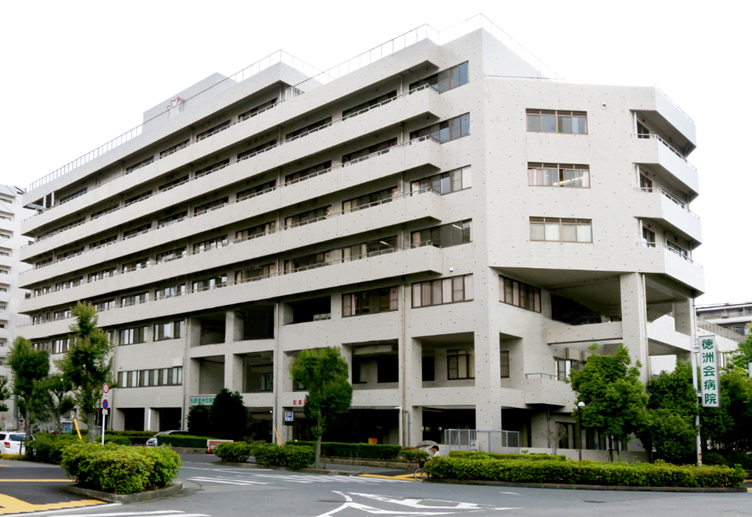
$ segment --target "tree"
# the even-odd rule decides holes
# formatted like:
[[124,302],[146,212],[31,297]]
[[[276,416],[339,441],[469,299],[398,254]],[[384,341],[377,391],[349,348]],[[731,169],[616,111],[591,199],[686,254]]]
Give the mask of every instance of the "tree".
[[39,389],[39,382],[48,375],[50,366],[49,361],[49,353],[45,350],[35,350],[31,342],[25,338],[19,337],[15,339],[8,358],[8,364],[13,372],[13,393],[19,397],[19,405],[24,414],[25,422],[26,440],[31,441],[31,425],[34,418],[34,410],[37,409],[37,414],[42,405],[38,403],[39,398],[44,396],[44,392]]
[[79,302],[72,310],[72,314],[75,318],[75,322],[70,325],[71,337],[70,347],[62,359],[56,363],[66,381],[73,386],[74,399],[85,419],[89,430],[88,437],[89,444],[97,440],[94,431],[97,413],[100,407],[103,383],[114,385],[112,377],[112,359],[110,355],[113,348],[110,344],[105,332],[96,326],[98,319],[96,310],[91,304]]
[[721,405],[717,408],[702,408],[700,413],[701,419],[701,429],[703,440],[703,448],[707,450],[707,442],[713,442],[718,448],[730,451],[752,452],[752,435],[749,430],[752,429],[752,380],[744,369],[735,368],[722,373],[720,378],[721,396]]
[[0,379],[0,412],[5,412],[9,409],[5,402],[11,397],[12,393],[11,389],[8,385],[8,380],[3,378],[4,379]]
[[691,462],[690,457],[696,446],[697,433],[694,420],[698,413],[696,392],[692,384],[692,375],[691,364],[684,362],[677,362],[676,368],[671,372],[663,372],[648,382],[647,389],[649,396],[644,427],[637,433],[648,451],[654,450],[660,458],[673,463]]
[[752,363],[752,330],[747,336],[746,340],[738,345],[738,350],[732,354],[732,364],[737,368],[747,371],[750,363]]
[[236,440],[241,440],[247,435],[248,425],[248,410],[244,405],[242,395],[238,392],[232,392],[224,388],[216,395],[210,411],[211,433],[213,437]]
[[49,395],[49,402],[48,407],[51,418],[54,420],[57,432],[61,432],[62,428],[61,419],[62,415],[74,409],[76,404],[73,398],[69,393],[74,388],[71,384],[63,375],[58,373],[49,376],[40,382],[40,388]]
[[302,384],[308,392],[305,401],[304,410],[306,417],[315,421],[315,425],[311,430],[313,435],[316,439],[315,468],[319,468],[321,445],[321,439],[327,427],[336,416],[347,412],[350,406],[352,398],[352,387],[348,381],[348,364],[340,354],[339,348],[333,347],[301,351],[292,366],[291,370],[293,381]]
[[585,407],[576,409],[574,414],[584,428],[599,428],[604,435],[609,438],[609,459],[613,460],[614,443],[618,441],[628,441],[631,434],[642,428],[645,408],[648,398],[643,385],[639,380],[639,363],[634,367],[630,367],[631,361],[628,349],[621,343],[615,355],[609,356],[593,354],[588,359],[582,370],[572,372],[572,388],[577,394],[577,402],[585,402]]
[[187,418],[187,429],[190,434],[196,436],[210,436],[212,432],[211,423],[211,406],[198,405],[191,408]]

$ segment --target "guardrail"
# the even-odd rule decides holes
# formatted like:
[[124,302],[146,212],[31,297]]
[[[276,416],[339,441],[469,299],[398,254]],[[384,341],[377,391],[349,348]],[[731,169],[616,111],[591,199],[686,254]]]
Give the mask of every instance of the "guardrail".
[[702,329],[740,344],[745,341],[747,337],[734,331],[723,327],[698,317],[696,321],[697,326]]
[[565,381],[567,377],[563,377],[556,374],[540,373],[526,373],[525,376],[527,378],[545,378],[560,381]]

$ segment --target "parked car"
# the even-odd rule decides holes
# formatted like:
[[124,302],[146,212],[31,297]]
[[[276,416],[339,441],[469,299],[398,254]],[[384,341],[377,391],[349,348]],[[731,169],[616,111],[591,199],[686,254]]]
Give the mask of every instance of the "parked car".
[[189,435],[188,431],[180,430],[169,430],[167,431],[163,431],[156,434],[152,437],[147,440],[145,444],[148,447],[155,447],[158,445],[158,441],[157,437],[161,435]]
[[[21,446],[25,439],[25,433],[11,432],[0,432],[0,454],[21,454]],[[34,439],[32,435],[32,440]]]

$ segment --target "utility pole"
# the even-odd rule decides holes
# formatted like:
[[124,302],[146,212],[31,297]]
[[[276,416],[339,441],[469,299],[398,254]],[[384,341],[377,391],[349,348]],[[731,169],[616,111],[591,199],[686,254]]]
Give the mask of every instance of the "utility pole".
[[695,390],[696,400],[697,414],[695,418],[696,431],[696,460],[698,466],[702,466],[701,437],[700,420],[699,412],[700,410],[700,400],[701,394],[699,385],[699,381],[697,373],[698,366],[696,354],[699,352],[699,338],[692,337],[690,345],[691,345],[691,362],[693,389]]

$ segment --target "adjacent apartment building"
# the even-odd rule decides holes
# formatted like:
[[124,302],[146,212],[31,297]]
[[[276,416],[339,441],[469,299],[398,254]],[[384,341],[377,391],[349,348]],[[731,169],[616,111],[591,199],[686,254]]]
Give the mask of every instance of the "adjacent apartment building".
[[[305,437],[304,387],[293,384],[288,370],[300,349],[339,346],[351,369],[353,404],[345,423],[328,432],[328,438],[414,445],[427,438],[443,443],[446,429],[517,430],[522,448],[550,448],[554,423],[565,430],[554,437],[561,448],[574,448],[573,395],[565,378],[584,363],[595,341],[603,354],[624,342],[648,379],[651,356],[672,355],[687,360],[694,319],[691,300],[703,291],[703,272],[691,255],[702,239],[699,219],[688,207],[698,194],[698,172],[686,159],[696,146],[694,122],[656,87],[598,86],[566,83],[523,54],[500,29],[480,16],[449,36],[424,26],[322,74],[281,51],[228,78],[215,74],[144,113],[143,125],[32,184],[24,199],[39,212],[23,222],[23,233],[36,241],[21,252],[33,269],[21,275],[21,285],[33,293],[21,307],[33,320],[21,333],[57,358],[67,349],[71,305],[80,299],[94,303],[115,346],[114,361],[119,385],[112,400],[115,428],[156,430],[184,427],[191,406],[211,402],[220,388],[239,390],[257,422],[256,434],[269,433],[272,419],[283,440]],[[596,429],[581,440],[590,450],[604,447]]]
[[[17,334],[17,327],[28,323],[29,317],[18,313],[20,302],[29,292],[19,287],[19,274],[30,267],[19,260],[19,249],[29,241],[21,235],[21,221],[33,215],[35,211],[24,208],[23,201],[23,190],[10,185],[0,185],[0,380],[6,379],[10,381],[9,370],[6,363],[10,348]],[[10,409],[0,413],[0,430],[14,430],[19,426],[14,405],[14,400],[10,399],[4,403]]]
[[752,302],[734,303],[712,304],[697,306],[696,311],[697,317],[724,328],[742,337],[748,336],[752,322]]

